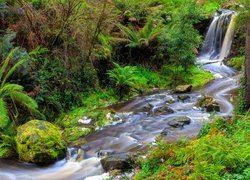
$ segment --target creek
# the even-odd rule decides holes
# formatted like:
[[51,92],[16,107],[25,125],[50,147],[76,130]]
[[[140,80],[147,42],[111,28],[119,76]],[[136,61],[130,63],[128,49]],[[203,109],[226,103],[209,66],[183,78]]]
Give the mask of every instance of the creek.
[[[212,96],[220,105],[220,112],[216,113],[219,116],[231,116],[235,107],[231,101],[235,96],[235,92],[239,86],[237,72],[223,63],[223,60],[229,55],[234,33],[234,24],[235,12],[228,10],[223,10],[215,14],[206,36],[202,50],[197,60],[198,63],[202,64],[201,68],[210,71],[216,78],[200,90],[182,94],[188,97],[186,100],[180,100],[177,94],[170,90],[165,90],[155,91],[149,94],[135,98],[125,102],[118,103],[112,106],[116,111],[120,121],[118,124],[107,127],[92,134],[86,138],[87,142],[81,149],[69,148],[68,157],[50,166],[42,167],[31,164],[10,160],[0,160],[0,180],[63,180],[94,179],[103,179],[105,174],[100,162],[100,159],[97,154],[101,151],[112,151],[116,153],[127,152],[136,152],[144,150],[149,144],[154,145],[156,137],[162,133],[164,129],[169,129],[165,138],[172,140],[176,140],[182,138],[191,138],[197,136],[204,123],[209,120],[210,114],[195,106],[197,102],[204,94]],[[186,125],[182,128],[170,128],[169,122],[174,117],[188,117],[191,121],[190,125]],[[168,108],[172,109],[173,113],[168,112]]]

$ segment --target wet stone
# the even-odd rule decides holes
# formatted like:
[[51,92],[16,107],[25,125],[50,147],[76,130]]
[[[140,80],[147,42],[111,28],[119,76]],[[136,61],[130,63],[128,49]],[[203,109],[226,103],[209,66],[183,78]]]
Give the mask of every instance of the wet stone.
[[180,85],[175,88],[175,93],[184,93],[191,92],[192,88],[192,85]]
[[209,104],[205,107],[207,112],[215,112],[213,111],[217,112],[220,112],[220,107],[218,103],[212,103],[214,104]]
[[132,168],[132,163],[133,163],[132,159],[130,155],[126,153],[121,153],[117,154],[114,154],[110,155],[107,157],[101,160],[101,163],[103,168],[106,172],[111,171],[116,169],[118,170],[125,171]]
[[191,98],[189,97],[191,96],[185,95],[179,95],[178,98],[179,100],[184,101]]
[[169,120],[168,125],[174,128],[182,128],[186,125],[190,124],[191,123],[191,119],[188,117],[184,116],[181,116],[177,117],[173,117],[169,119],[170,121]]
[[168,105],[164,105],[160,107],[158,107],[154,109],[153,110],[152,114],[155,115],[160,115],[164,114],[165,115],[174,113],[174,110],[167,106]]
[[97,157],[104,157],[109,156],[116,153],[115,152],[114,150],[101,150],[97,152]]

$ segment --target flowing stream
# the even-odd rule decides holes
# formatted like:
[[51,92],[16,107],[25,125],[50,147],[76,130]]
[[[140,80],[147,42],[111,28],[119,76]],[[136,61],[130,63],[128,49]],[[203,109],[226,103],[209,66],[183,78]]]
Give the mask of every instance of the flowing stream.
[[[217,114],[220,116],[229,116],[232,114],[234,107],[231,101],[233,97],[233,93],[238,87],[238,79],[237,72],[231,68],[224,65],[223,60],[229,55],[234,33],[234,22],[235,12],[228,10],[224,10],[216,13],[210,26],[200,55],[197,59],[198,62],[204,64],[202,68],[213,73],[216,78],[200,91],[185,93],[189,98],[183,101],[178,98],[179,94],[176,94],[168,90],[155,91],[150,94],[135,98],[126,102],[121,102],[111,107],[117,112],[117,116],[120,120],[119,123],[105,128],[87,137],[87,143],[81,149],[69,148],[68,154],[67,158],[52,165],[47,167],[41,167],[31,164],[9,160],[0,160],[0,180],[46,180],[51,179],[55,180],[104,179],[105,175],[98,157],[98,152],[103,151],[112,151],[116,153],[123,152],[136,152],[144,149],[149,144],[155,144],[155,138],[162,133],[165,128],[169,129],[166,138],[173,140],[181,138],[191,138],[197,135],[206,120],[208,121],[210,114],[194,106],[196,102],[204,94],[212,96],[218,101],[221,111]],[[191,123],[185,126],[181,129],[170,129],[168,123],[172,117],[177,117],[184,116],[191,119]],[[169,113],[167,107],[171,108],[175,112]]]

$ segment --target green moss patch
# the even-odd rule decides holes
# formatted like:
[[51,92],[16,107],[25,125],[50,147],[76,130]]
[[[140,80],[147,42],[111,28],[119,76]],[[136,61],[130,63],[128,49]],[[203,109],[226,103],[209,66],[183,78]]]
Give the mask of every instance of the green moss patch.
[[23,161],[41,164],[47,164],[52,163],[66,156],[66,145],[62,139],[61,133],[57,127],[50,123],[45,121],[36,120],[32,120],[19,127],[18,126],[16,138],[17,150],[19,155],[19,159]]

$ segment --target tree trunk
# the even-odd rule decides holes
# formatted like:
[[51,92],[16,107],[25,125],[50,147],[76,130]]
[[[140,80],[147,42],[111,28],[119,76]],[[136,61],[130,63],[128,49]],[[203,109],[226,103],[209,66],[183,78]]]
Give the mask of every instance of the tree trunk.
[[247,29],[246,46],[246,51],[245,68],[245,74],[246,82],[245,93],[245,97],[247,108],[250,108],[250,20],[249,18],[247,25]]

